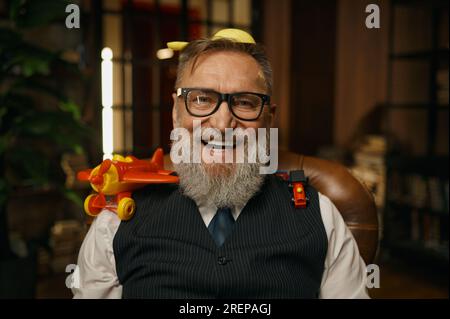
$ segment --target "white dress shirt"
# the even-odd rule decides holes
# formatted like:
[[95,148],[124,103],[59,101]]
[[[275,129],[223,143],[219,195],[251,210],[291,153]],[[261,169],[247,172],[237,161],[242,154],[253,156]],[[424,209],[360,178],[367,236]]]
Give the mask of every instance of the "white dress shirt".
[[[328,240],[328,248],[326,256],[319,298],[368,298],[366,286],[366,265],[361,257],[355,240],[334,204],[325,196],[319,193],[319,200],[321,215],[325,228]],[[97,217],[92,224],[85,238],[80,250],[78,260],[78,265],[73,276],[78,280],[78,288],[72,288],[75,298],[122,298],[122,287],[117,277],[115,260],[113,248],[113,239],[120,224],[120,220],[115,213],[104,210]],[[199,211],[207,227],[218,209],[215,207],[209,207],[199,204]],[[243,207],[233,208],[233,216],[236,220]]]

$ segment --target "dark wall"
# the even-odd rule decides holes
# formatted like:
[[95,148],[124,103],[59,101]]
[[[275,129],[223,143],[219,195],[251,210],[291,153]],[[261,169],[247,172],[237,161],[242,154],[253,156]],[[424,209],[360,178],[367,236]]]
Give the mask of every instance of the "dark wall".
[[333,144],[334,103],[336,40],[336,1],[325,0],[317,1],[292,1],[291,64],[291,87],[290,150],[306,154],[315,154],[321,145],[328,145]]

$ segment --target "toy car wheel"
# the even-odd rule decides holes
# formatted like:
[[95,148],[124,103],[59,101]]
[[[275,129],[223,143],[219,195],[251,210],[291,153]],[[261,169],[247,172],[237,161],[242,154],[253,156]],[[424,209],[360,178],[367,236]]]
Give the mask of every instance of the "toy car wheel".
[[126,197],[127,198],[122,198],[119,202],[117,208],[117,214],[120,220],[129,220],[133,215],[135,211],[135,203],[133,199],[132,198]]
[[96,216],[101,212],[101,209],[92,207],[92,204],[94,200],[97,195],[93,194],[91,194],[85,199],[84,204],[84,209],[87,215],[95,217]]

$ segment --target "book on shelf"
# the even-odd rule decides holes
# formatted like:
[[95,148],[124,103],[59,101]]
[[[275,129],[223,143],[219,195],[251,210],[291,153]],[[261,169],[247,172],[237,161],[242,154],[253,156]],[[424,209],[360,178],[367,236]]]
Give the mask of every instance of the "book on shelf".
[[448,211],[445,206],[446,206],[445,200],[445,191],[444,186],[445,182],[441,181],[438,177],[429,177],[428,180],[428,190],[430,207],[433,211],[440,212]]
[[412,209],[411,212],[411,239],[414,241],[419,241],[421,237],[421,218],[420,214],[417,209]]
[[433,215],[431,216],[430,225],[430,237],[428,242],[427,245],[431,247],[438,247],[441,241],[441,237],[440,228],[441,220],[440,216]]
[[385,163],[386,141],[383,136],[369,135],[364,137],[364,141],[353,153],[354,164],[350,169],[353,175],[365,185],[373,195],[377,207],[384,207],[386,188],[386,180],[385,173],[386,175]]
[[420,175],[416,174],[412,174],[407,176],[408,177],[408,181],[407,185],[409,186],[408,198],[408,202],[414,207],[421,208],[426,206],[427,198],[427,189],[426,180]]
[[448,259],[448,253],[443,248],[448,247],[449,234],[448,227],[448,188],[449,180],[441,177],[433,176],[425,176],[414,173],[403,173],[399,171],[393,171],[390,175],[388,189],[389,203],[391,203],[390,208],[389,226],[391,233],[390,237],[398,240],[405,240],[413,245],[417,245],[426,249],[433,251],[445,259]]
[[385,179],[384,175],[378,172],[374,172],[374,171],[367,168],[358,166],[350,167],[350,171],[355,178],[357,178],[370,192],[374,196],[374,200],[377,207],[384,207],[385,198],[384,200],[385,193]]
[[442,214],[449,213],[449,179],[444,180],[439,177],[433,176],[425,176],[413,173],[409,174],[402,174],[396,171],[391,172],[388,186],[389,190],[389,201],[399,204],[419,208],[430,208],[432,212]]
[[410,232],[409,236],[406,236],[406,239],[414,243],[418,243],[427,248],[437,248],[445,244],[448,240],[448,230],[445,230],[443,226],[444,226],[447,221],[444,221],[442,216],[435,215],[427,213],[421,213],[415,208],[410,209]]
[[63,220],[55,223],[51,230],[50,244],[51,250],[51,256],[49,261],[49,265],[53,272],[59,273],[65,271],[66,266],[72,263],[76,263],[78,253],[84,237],[85,235],[85,229],[77,220]]

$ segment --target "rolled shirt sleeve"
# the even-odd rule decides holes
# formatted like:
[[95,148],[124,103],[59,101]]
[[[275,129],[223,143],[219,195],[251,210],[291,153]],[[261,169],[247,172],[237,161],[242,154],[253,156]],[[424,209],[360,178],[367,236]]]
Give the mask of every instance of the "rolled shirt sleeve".
[[319,194],[320,206],[323,222],[327,233],[328,241],[328,249],[324,267],[320,293],[319,297],[325,299],[365,299],[369,298],[366,287],[367,273],[365,263],[360,255],[357,244],[351,232],[346,225],[340,213],[333,203],[325,196],[321,194]]
[[84,240],[79,253],[77,265],[73,276],[77,279],[72,289],[75,299],[84,298],[92,299],[105,298],[121,298],[122,294],[122,288],[117,277],[115,261],[112,242],[116,232],[120,224],[120,221],[116,214],[107,210],[103,210],[94,220]]

